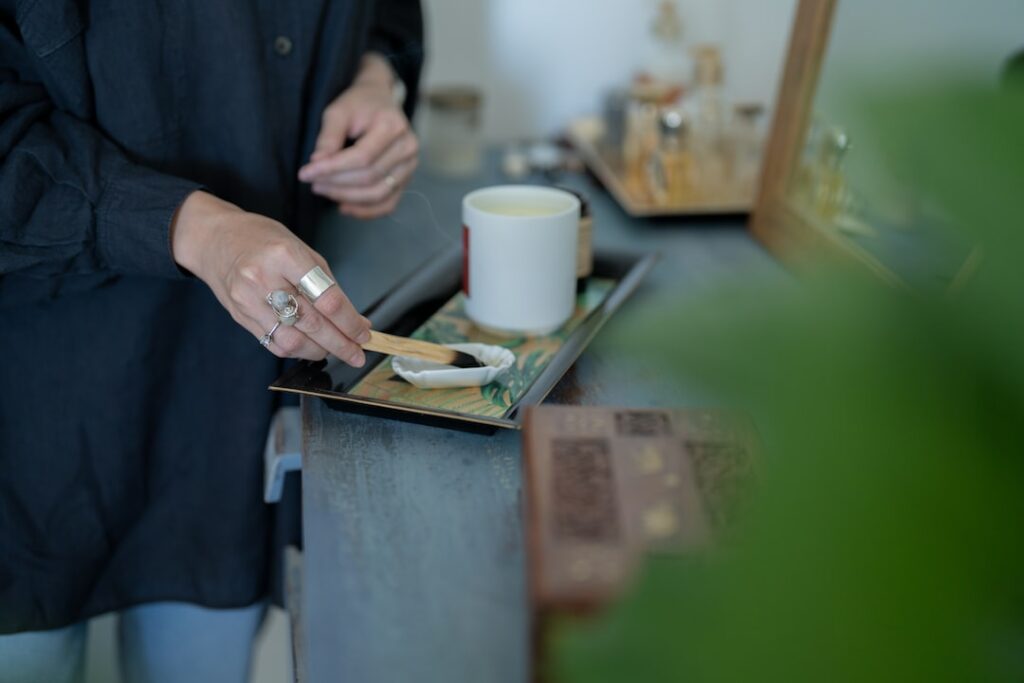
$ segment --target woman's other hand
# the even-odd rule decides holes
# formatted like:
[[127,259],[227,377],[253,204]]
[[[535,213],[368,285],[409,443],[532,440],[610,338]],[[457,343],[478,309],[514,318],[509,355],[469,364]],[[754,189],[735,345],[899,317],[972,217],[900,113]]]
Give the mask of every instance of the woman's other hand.
[[204,281],[235,320],[258,339],[271,330],[279,320],[266,299],[269,292],[280,289],[293,294],[299,303],[300,317],[294,326],[279,326],[267,348],[277,356],[319,360],[330,354],[357,368],[366,362],[360,345],[369,340],[370,322],[358,313],[338,285],[330,287],[312,304],[300,295],[296,285],[306,273],[318,265],[334,279],[324,259],[281,224],[263,216],[246,212],[205,192],[194,192],[182,204],[172,225],[172,250],[177,263]]
[[[323,113],[320,133],[309,162],[299,170],[299,179],[312,185],[312,192],[337,202],[341,213],[360,218],[375,218],[391,212],[397,206],[403,187],[408,183],[418,163],[419,142],[400,106],[394,101],[392,90],[395,76],[384,57],[371,53],[365,56],[358,76],[351,86],[330,104]],[[348,139],[356,140],[350,147],[344,147]]]

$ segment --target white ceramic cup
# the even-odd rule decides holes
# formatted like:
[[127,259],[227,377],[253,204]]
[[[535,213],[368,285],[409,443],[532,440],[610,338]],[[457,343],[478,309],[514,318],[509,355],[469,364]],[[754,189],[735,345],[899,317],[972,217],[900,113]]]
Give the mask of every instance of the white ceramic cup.
[[558,329],[571,317],[575,306],[576,256],[580,210],[579,198],[568,192],[546,187],[523,185],[508,185],[481,189],[466,195],[463,201],[463,288],[467,316],[481,329],[504,336],[536,336],[548,334]]

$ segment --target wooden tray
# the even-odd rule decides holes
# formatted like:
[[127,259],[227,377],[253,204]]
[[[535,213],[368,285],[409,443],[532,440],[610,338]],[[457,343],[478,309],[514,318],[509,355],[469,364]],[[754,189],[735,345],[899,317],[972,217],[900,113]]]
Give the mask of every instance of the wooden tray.
[[[331,408],[471,431],[493,432],[497,428],[520,429],[523,406],[540,404],[606,321],[639,284],[657,259],[653,254],[640,255],[597,250],[595,254],[594,287],[580,299],[576,316],[562,330],[542,339],[510,341],[506,344],[520,344],[523,352],[509,386],[488,386],[471,389],[429,390],[430,400],[423,401],[423,390],[416,390],[391,376],[390,357],[368,352],[366,365],[358,370],[333,358],[318,362],[301,361],[271,385],[270,390],[298,393],[331,399]],[[469,339],[491,343],[495,341],[460,319],[461,249],[457,247],[434,258],[371,307],[366,314],[378,330],[404,336],[417,336],[443,342]],[[466,400],[466,391],[479,393],[477,400]],[[497,411],[495,401],[503,401]]]
[[597,116],[577,119],[569,123],[567,137],[589,168],[627,213],[637,217],[746,214],[752,210],[754,202],[754,188],[743,188],[740,184],[720,187],[713,197],[694,195],[688,202],[676,204],[661,203],[647,193],[630,188],[622,174],[621,162],[605,153],[599,144],[604,128],[602,120]]

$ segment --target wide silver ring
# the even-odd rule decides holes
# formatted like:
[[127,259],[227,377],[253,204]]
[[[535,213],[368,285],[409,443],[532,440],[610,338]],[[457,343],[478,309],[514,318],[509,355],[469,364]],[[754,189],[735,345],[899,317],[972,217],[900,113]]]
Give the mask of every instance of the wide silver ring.
[[282,324],[280,321],[274,325],[268,333],[259,338],[259,343],[265,348],[269,347],[270,343],[272,343],[274,334]]
[[272,307],[280,323],[289,326],[294,325],[299,319],[299,305],[296,297],[284,290],[275,290],[267,294],[266,301]]
[[317,266],[306,273],[299,281],[298,286],[300,291],[311,303],[316,301],[323,293],[337,283],[326,274],[321,267]]

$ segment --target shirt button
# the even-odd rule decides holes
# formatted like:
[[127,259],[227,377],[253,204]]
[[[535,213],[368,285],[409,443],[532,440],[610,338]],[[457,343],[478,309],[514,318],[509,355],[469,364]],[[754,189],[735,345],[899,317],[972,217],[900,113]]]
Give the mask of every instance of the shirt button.
[[275,38],[274,43],[274,51],[280,56],[286,56],[290,54],[293,48],[293,44],[290,38],[282,35]]

